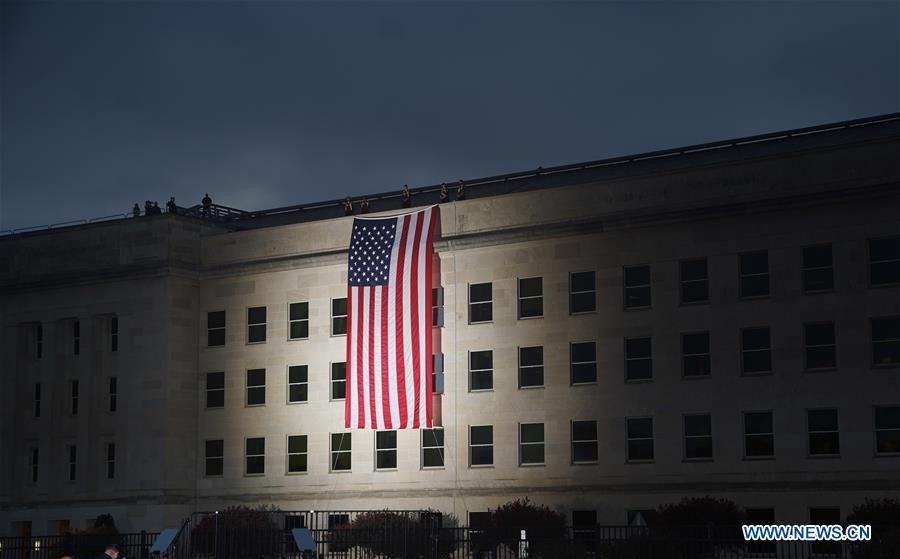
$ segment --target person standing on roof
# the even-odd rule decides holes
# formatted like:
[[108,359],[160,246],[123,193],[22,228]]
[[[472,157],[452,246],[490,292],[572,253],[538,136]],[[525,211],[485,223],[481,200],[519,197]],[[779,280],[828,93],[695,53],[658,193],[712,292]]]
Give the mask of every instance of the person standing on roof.
[[201,202],[203,207],[203,215],[207,217],[210,215],[210,211],[212,203],[212,199],[210,197],[208,193],[206,193]]

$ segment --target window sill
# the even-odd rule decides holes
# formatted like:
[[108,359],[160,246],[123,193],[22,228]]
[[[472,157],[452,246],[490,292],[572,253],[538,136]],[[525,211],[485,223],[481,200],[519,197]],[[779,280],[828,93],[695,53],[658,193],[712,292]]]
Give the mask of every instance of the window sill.
[[308,471],[304,471],[302,472],[286,472],[285,475],[288,476],[299,476],[308,475]]
[[544,389],[546,385],[529,385],[527,386],[519,386],[518,389],[521,390],[527,390]]
[[648,378],[642,379],[629,379],[627,378],[623,381],[627,384],[642,384],[649,383],[653,381],[652,377]]
[[840,454],[813,454],[807,453],[807,459],[817,460],[839,459],[841,458]]
[[890,364],[880,364],[876,365],[876,364],[871,365],[870,369],[876,371],[889,370],[893,370],[900,369],[900,363],[892,363]]
[[470,321],[469,320],[468,325],[473,325],[492,324],[493,322],[493,320],[488,320],[490,321],[478,321],[474,322]]
[[534,316],[521,316],[517,317],[517,320],[529,320],[540,319],[544,318],[544,315],[538,315]]
[[765,294],[763,295],[757,295],[739,296],[738,299],[740,301],[746,301],[763,300],[771,298],[771,294]]
[[384,472],[390,473],[391,472],[395,472],[399,471],[399,468],[375,468],[375,472],[379,473]]
[[776,456],[772,455],[770,456],[744,456],[743,459],[745,461],[774,461]]
[[775,375],[773,371],[762,371],[758,372],[742,372],[741,375],[743,377],[760,377],[771,376]]
[[447,468],[444,466],[422,466],[421,465],[420,470],[425,471],[437,471],[444,470]]
[[546,464],[542,462],[543,463],[521,463],[520,462],[519,467],[523,468],[544,467],[546,466]]
[[900,286],[900,282],[882,283],[872,284],[874,283],[869,282],[868,287],[870,289],[888,288]]
[[637,459],[635,460],[626,460],[625,463],[628,464],[653,464],[655,463],[655,459]]
[[330,475],[331,474],[352,474],[352,469],[348,469],[346,470],[329,470]]
[[595,461],[585,461],[571,462],[570,465],[573,466],[587,466],[598,465],[600,461],[596,460],[593,460]]
[[265,477],[265,473],[245,473],[244,472],[243,477],[249,477],[254,478]]
[[704,374],[706,375],[682,375],[682,380],[690,381],[693,380],[704,380],[711,379],[713,375],[709,374]]
[[307,341],[311,338],[307,337],[304,337],[306,338],[287,338],[286,342],[287,341],[289,342],[298,341]]
[[264,403],[260,404],[245,404],[244,408],[256,408],[265,407],[266,404]]
[[575,382],[570,382],[570,387],[587,386],[595,386],[599,383],[595,380],[591,381],[581,382],[573,383]]
[[802,295],[816,295],[834,293],[835,291],[833,287],[829,289],[815,290],[802,290]]
[[310,402],[307,400],[305,401],[295,401],[293,402],[289,401],[288,400],[287,405],[298,405],[307,404]]
[[814,374],[819,373],[830,372],[838,370],[838,367],[832,366],[833,367],[813,368],[804,368],[803,373],[809,373]]
[[348,335],[345,333],[339,334],[335,334],[333,333],[329,336],[333,338],[341,337],[345,337]]
[[710,463],[714,462],[714,457],[703,457],[701,458],[683,458],[682,463]]
[[631,307],[623,307],[623,311],[629,312],[630,311],[639,311],[652,310],[652,305],[647,305],[649,306]]
[[710,303],[709,299],[705,300],[691,301],[681,301],[678,306],[685,307],[692,307],[696,306],[709,305]]
[[494,464],[470,464],[469,467],[471,469],[490,469],[494,468]]
[[467,392],[472,393],[487,393],[492,392],[495,390],[492,388],[488,389],[471,389]]
[[582,311],[571,311],[570,309],[569,315],[572,316],[597,315],[597,310],[595,309],[596,310]]
[[249,342],[245,342],[245,345],[262,345],[266,344],[266,341],[259,341],[253,342],[247,341]]
[[224,404],[223,406],[218,406],[208,407],[210,406],[205,407],[205,411],[209,411],[224,410],[225,408]]

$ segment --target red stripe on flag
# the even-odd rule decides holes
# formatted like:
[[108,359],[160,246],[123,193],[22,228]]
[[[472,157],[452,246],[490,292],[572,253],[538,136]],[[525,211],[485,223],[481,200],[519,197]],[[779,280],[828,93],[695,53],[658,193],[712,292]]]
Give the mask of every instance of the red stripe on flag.
[[413,428],[420,428],[420,401],[419,394],[421,378],[421,373],[424,368],[421,359],[421,352],[419,334],[419,284],[425,279],[419,277],[418,269],[419,251],[419,246],[421,239],[423,219],[422,215],[417,221],[414,238],[413,251],[411,260],[410,289],[411,326],[414,375],[413,374],[415,395],[414,400],[414,413]]
[[[425,394],[426,402],[426,427],[430,429],[433,425],[432,409],[433,391],[433,384],[432,380],[433,374],[433,350],[432,346],[433,340],[432,324],[429,305],[425,307],[429,310],[426,344],[426,355],[428,359],[426,365],[426,390]],[[428,288],[427,293],[430,298],[434,283],[432,275],[433,271],[433,233],[435,229],[435,222],[439,217],[439,209],[435,207],[432,213],[426,240],[425,258],[427,258],[425,270],[425,281]]]
[[[346,389],[345,398],[345,428],[351,428],[351,406],[352,394],[350,390],[351,384],[350,379],[353,369],[351,359],[351,345],[348,340],[346,345],[345,370],[346,375],[345,382]],[[347,295],[347,324],[351,329],[353,325],[352,300],[353,302],[353,287],[348,284]],[[350,331],[348,328],[348,339],[350,335]]]
[[404,268],[409,227],[410,216],[405,216],[402,220],[402,224],[398,250],[395,297],[396,295],[396,338],[397,390],[399,409],[400,428],[406,428],[408,424],[408,404],[406,394],[405,369],[403,297],[404,291]]

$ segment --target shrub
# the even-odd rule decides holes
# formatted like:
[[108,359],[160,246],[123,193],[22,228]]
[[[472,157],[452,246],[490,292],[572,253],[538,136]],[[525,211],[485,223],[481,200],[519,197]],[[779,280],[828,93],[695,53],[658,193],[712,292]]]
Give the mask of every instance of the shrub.
[[866,499],[863,504],[854,506],[852,511],[846,518],[847,524],[859,524],[872,526],[872,537],[870,541],[851,545],[851,556],[855,559],[873,559],[887,557],[887,552],[897,553],[900,548],[900,502],[894,499],[882,498],[880,499]]
[[193,554],[212,555],[218,550],[218,559],[262,559],[280,556],[285,542],[285,534],[272,517],[278,512],[278,508],[263,506],[254,509],[243,505],[228,507],[217,514],[206,514],[192,530],[191,538]]
[[94,557],[102,555],[107,545],[116,543],[124,552],[125,550],[113,517],[109,514],[102,514],[97,517],[92,527],[83,531],[71,530],[66,535],[56,551],[60,554],[68,554],[78,557]]
[[[543,505],[538,505],[532,502],[526,497],[505,504],[492,511],[491,522],[484,535],[486,542],[489,546],[503,545],[513,550],[518,550],[521,530],[526,530],[526,536],[529,542],[528,557],[544,559],[569,556],[567,532],[565,521],[565,516]],[[483,545],[476,546],[483,549]]]

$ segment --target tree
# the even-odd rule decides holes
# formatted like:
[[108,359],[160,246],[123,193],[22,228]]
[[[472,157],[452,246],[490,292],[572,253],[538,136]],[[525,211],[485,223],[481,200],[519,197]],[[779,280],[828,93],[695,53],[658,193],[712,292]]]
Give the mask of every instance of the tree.
[[511,549],[518,550],[521,530],[525,530],[528,543],[528,557],[545,559],[570,556],[565,516],[543,505],[537,505],[526,498],[508,502],[492,511],[490,524],[487,528],[484,536],[489,546],[503,545]]
[[276,507],[264,506],[253,508],[241,505],[228,507],[217,514],[206,514],[191,531],[191,543],[194,555],[205,555],[219,559],[262,559],[280,556],[284,547],[285,537],[284,532],[274,520],[274,513],[280,512]]

